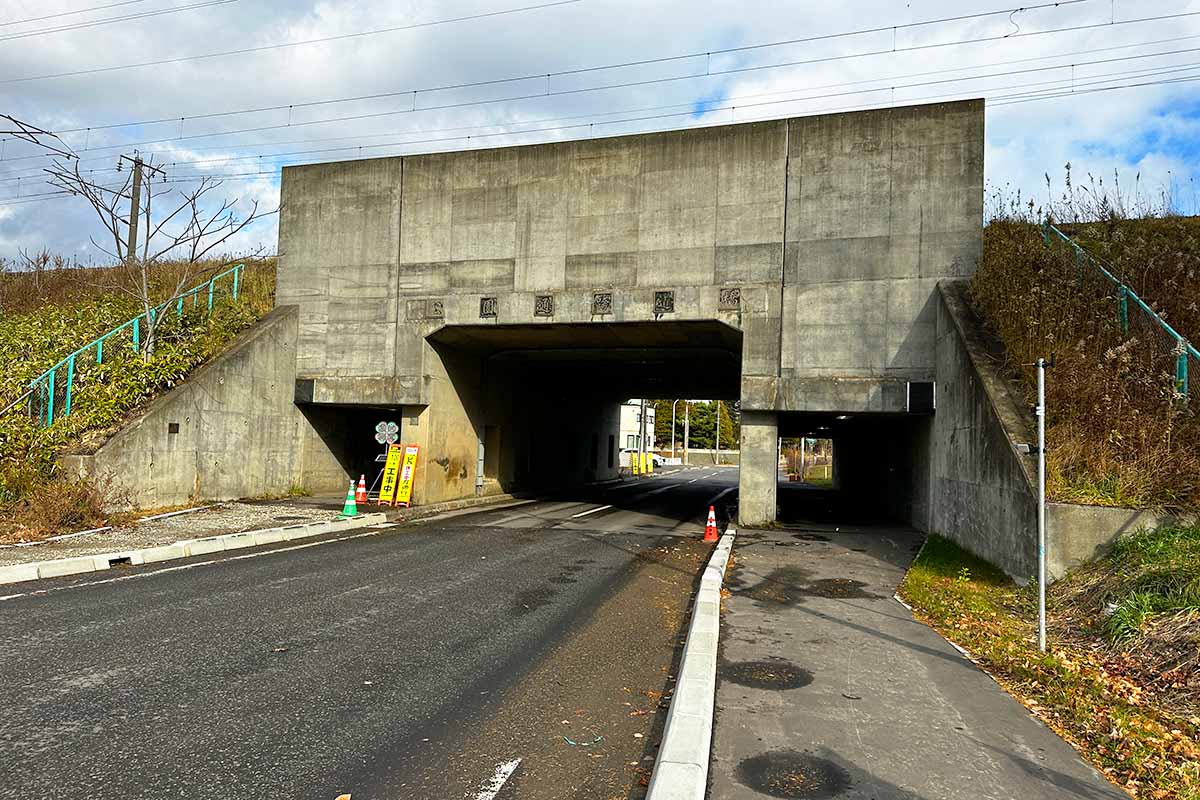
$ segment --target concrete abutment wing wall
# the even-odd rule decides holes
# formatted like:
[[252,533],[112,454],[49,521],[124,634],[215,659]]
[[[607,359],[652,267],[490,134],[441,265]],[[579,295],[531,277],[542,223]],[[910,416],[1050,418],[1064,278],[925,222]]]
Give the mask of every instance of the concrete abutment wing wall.
[[333,452],[320,439],[292,400],[295,377],[295,348],[299,319],[297,307],[279,307],[238,338],[234,346],[191,374],[186,381],[156,400],[91,454],[66,456],[61,461],[67,473],[111,482],[119,506],[151,508],[181,505],[197,500],[221,500],[287,493],[292,487],[307,486],[318,490],[341,484],[345,474]]

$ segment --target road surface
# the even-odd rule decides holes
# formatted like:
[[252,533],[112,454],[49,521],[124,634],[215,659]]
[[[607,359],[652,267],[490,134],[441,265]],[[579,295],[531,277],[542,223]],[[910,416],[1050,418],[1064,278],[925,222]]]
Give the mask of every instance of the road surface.
[[0,796],[27,798],[322,798],[351,793],[354,798],[636,798],[653,762],[694,584],[709,548],[699,542],[708,505],[735,499],[736,469],[706,469],[663,474],[570,497],[343,535],[326,541],[130,569],[120,572],[14,586],[0,603]]

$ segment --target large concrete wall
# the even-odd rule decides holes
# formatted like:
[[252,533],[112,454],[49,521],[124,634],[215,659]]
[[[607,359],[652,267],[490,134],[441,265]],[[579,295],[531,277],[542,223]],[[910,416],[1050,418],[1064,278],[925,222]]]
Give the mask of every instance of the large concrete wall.
[[320,490],[341,485],[347,476],[328,447],[322,444],[291,399],[296,373],[296,341],[299,319],[297,307],[278,308],[240,337],[235,346],[195,372],[187,381],[150,404],[147,409],[99,447],[95,454],[64,457],[64,468],[71,474],[111,480],[119,505],[143,508],[174,506],[200,500],[222,500],[288,492],[293,486]]
[[961,102],[542,145],[290,167],[283,169],[277,302],[300,306],[296,368],[300,399],[313,406],[369,405],[403,409],[430,459],[465,464],[467,470],[425,471],[418,476],[418,496],[428,503],[474,491],[477,445],[488,425],[509,425],[487,400],[481,358],[433,346],[429,337],[455,327],[717,321],[740,333],[740,398],[744,412],[762,412],[749,428],[764,453],[743,452],[742,523],[768,522],[776,513],[765,473],[771,415],[786,411],[904,412],[905,382],[934,379],[935,281],[971,273],[980,247],[983,187],[983,103]]
[[1017,443],[1035,441],[1019,399],[1013,395],[981,335],[980,325],[968,305],[965,281],[941,284],[937,297],[937,351],[938,407],[933,426],[932,514],[931,529],[997,565],[1016,578],[1025,579],[1036,572],[1037,508],[1033,458],[1017,451]]

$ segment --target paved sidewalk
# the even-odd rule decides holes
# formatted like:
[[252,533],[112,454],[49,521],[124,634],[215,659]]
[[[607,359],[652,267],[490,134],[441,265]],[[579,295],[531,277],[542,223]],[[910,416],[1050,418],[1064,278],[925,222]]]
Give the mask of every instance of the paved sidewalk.
[[921,541],[920,535],[900,528],[813,526],[806,529],[738,532],[723,618],[710,798],[725,800],[768,797],[821,798],[872,798],[876,800],[1004,800],[1126,798],[1066,744],[932,630],[915,620],[892,596]]

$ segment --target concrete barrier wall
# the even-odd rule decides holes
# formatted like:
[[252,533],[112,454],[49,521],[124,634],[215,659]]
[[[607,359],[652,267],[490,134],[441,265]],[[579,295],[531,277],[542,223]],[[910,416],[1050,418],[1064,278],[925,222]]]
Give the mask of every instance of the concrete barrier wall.
[[329,449],[322,444],[292,401],[298,316],[296,306],[276,309],[241,336],[232,348],[200,368],[182,384],[156,400],[90,455],[67,456],[61,461],[68,474],[111,479],[125,506],[151,508],[184,504],[196,500],[221,500],[284,493],[304,481],[304,460],[313,465],[310,473],[338,486],[310,485],[311,491],[338,488],[346,475]]
[[932,501],[931,529],[1002,568],[1016,579],[1023,580],[1036,573],[1037,509],[1033,458],[1017,452],[1016,443],[1033,441],[1026,412],[1002,376],[981,335],[979,324],[966,301],[967,281],[946,281],[938,285],[936,354],[937,358],[937,409],[933,425],[933,459],[930,494]]
[[1061,577],[1071,568],[1102,555],[1111,543],[1121,536],[1143,529],[1166,525],[1197,524],[1198,517],[1194,515],[1180,515],[1156,510],[1100,507],[1071,504],[1049,503],[1047,507],[1047,573],[1052,580]]

